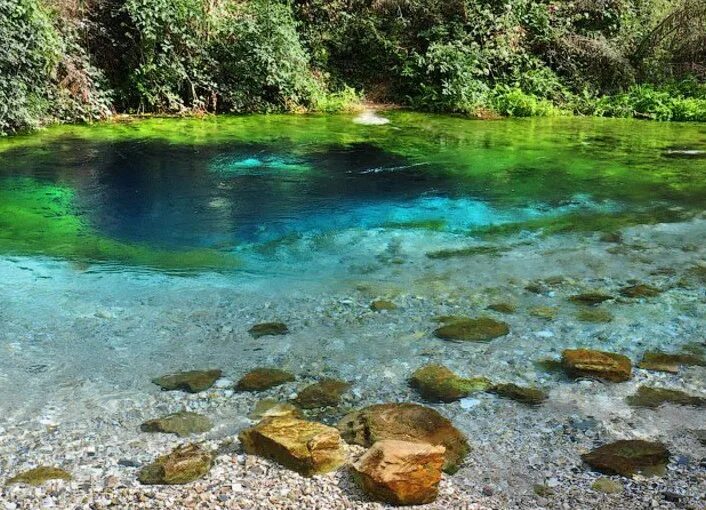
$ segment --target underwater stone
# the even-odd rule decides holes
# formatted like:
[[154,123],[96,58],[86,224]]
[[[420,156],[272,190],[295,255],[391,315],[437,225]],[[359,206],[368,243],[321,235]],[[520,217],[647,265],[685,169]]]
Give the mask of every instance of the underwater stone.
[[576,378],[581,377],[590,377],[613,382],[622,382],[627,380],[631,377],[632,367],[630,359],[623,355],[608,352],[585,349],[567,349],[562,352],[562,365],[568,376]]
[[621,233],[619,232],[608,232],[606,233],[605,233],[600,236],[600,240],[601,242],[612,243],[618,243],[622,242],[623,238]]
[[11,478],[7,481],[7,485],[21,483],[34,486],[38,486],[50,480],[71,480],[72,476],[66,471],[60,468],[49,466],[40,466],[29,470],[21,472]]
[[180,390],[192,393],[203,391],[211,387],[222,374],[221,369],[212,369],[210,370],[199,370],[180,372],[166,375],[153,379],[152,382],[166,391]]
[[506,384],[500,384],[491,386],[489,391],[502,397],[511,399],[529,405],[538,405],[544,402],[548,397],[545,391],[532,387],[525,387],[510,383]]
[[613,315],[608,311],[601,308],[584,308],[586,309],[579,310],[576,316],[578,320],[582,322],[597,323],[607,323],[613,321]]
[[659,295],[662,291],[655,287],[645,284],[638,284],[636,285],[628,286],[620,289],[619,292],[622,296],[632,298],[636,298],[655,297]]
[[209,431],[213,426],[210,419],[202,415],[193,412],[181,411],[156,419],[149,420],[143,423],[140,428],[142,432],[148,432],[152,433],[156,432],[176,434],[182,438],[191,434],[203,433]]
[[482,377],[467,379],[461,377],[442,365],[436,364],[430,364],[417,369],[412,375],[410,379],[410,385],[419,391],[423,398],[431,401],[452,402],[458,400],[467,396],[474,392],[486,390],[490,385],[490,381]]
[[345,457],[340,434],[337,429],[323,424],[298,419],[291,416],[282,416],[265,419],[253,427],[240,432],[239,438],[245,451],[250,454],[256,454],[274,461],[305,476],[310,476],[335,470],[343,464]]
[[235,385],[235,389],[241,391],[262,391],[285,383],[295,381],[294,375],[288,372],[282,370],[271,368],[257,368],[245,374]]
[[554,307],[546,306],[541,306],[539,307],[534,307],[529,310],[529,314],[536,317],[546,320],[553,320],[558,314],[558,308]]
[[644,354],[642,359],[637,367],[642,369],[667,372],[672,373],[678,373],[681,366],[706,366],[706,359],[694,354],[687,353],[675,354],[671,354],[660,351],[649,351]]
[[569,299],[570,301],[578,304],[592,305],[596,305],[608,300],[613,299],[613,296],[606,294],[598,292],[589,292],[570,296]]
[[397,305],[390,301],[386,300],[374,300],[370,305],[370,309],[377,312],[386,311],[391,311],[397,309]]
[[179,446],[166,455],[158,457],[154,462],[141,469],[138,474],[138,480],[143,484],[164,484],[168,485],[179,484],[185,484],[201,478],[207,474],[213,465],[213,456],[196,444],[188,444]]
[[435,500],[438,494],[438,487],[441,479],[445,448],[422,443],[394,440],[383,440],[377,442],[351,466],[354,478],[363,491],[377,500],[396,505],[419,505],[429,503]]
[[408,403],[389,403],[369,406],[344,416],[337,425],[343,438],[349,443],[369,447],[379,440],[393,439],[438,445],[443,445],[446,449],[443,470],[448,473],[455,473],[470,449],[466,437],[447,419],[433,409],[418,404]]
[[338,406],[342,394],[352,386],[348,383],[340,380],[328,378],[309,385],[299,392],[293,402],[303,409],[312,409],[326,407],[333,407]]
[[635,394],[630,396],[626,397],[626,401],[630,406],[637,407],[656,408],[666,403],[677,405],[700,407],[706,406],[706,398],[694,396],[678,390],[674,390],[641,385]]
[[591,486],[594,490],[608,494],[617,494],[623,492],[623,485],[616,481],[612,480],[608,478],[601,477],[596,480]]
[[487,309],[506,314],[511,314],[515,313],[516,309],[516,305],[509,303],[502,302],[498,303],[494,303],[489,305]]
[[271,417],[276,417],[289,416],[297,418],[302,418],[301,411],[295,405],[285,402],[279,402],[273,399],[264,399],[257,402],[254,409],[249,416],[251,419],[258,420]]
[[654,475],[663,473],[669,460],[670,453],[662,443],[639,440],[620,440],[613,443],[607,444],[581,456],[582,460],[596,470],[606,474],[616,474],[629,477],[636,473],[647,475]]
[[506,323],[486,317],[473,318],[462,318],[447,323],[434,331],[436,337],[444,340],[485,342],[509,334],[509,327]]
[[249,333],[255,338],[259,338],[265,336],[273,336],[284,335],[289,333],[287,325],[283,323],[279,322],[270,322],[253,325],[249,330]]

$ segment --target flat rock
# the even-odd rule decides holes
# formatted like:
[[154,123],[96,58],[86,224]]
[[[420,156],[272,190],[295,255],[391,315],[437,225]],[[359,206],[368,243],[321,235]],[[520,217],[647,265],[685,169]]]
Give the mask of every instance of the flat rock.
[[682,366],[706,366],[706,360],[701,357],[694,354],[686,353],[671,354],[659,351],[649,351],[644,354],[642,359],[637,366],[642,369],[666,372],[671,373],[677,373]]
[[249,333],[255,338],[259,338],[265,336],[273,336],[284,335],[290,332],[286,324],[279,322],[268,322],[254,325],[249,329]]
[[608,494],[617,494],[622,493],[624,489],[622,484],[609,478],[601,477],[596,480],[591,486],[594,490]]
[[71,480],[72,476],[66,471],[60,468],[49,466],[40,466],[29,470],[18,473],[7,481],[7,485],[14,484],[25,484],[34,486],[38,486],[50,480]]
[[623,355],[608,352],[585,349],[569,349],[562,352],[562,365],[568,376],[576,378],[583,377],[596,378],[602,380],[613,382],[622,382],[630,379],[632,372],[632,367],[630,359]]
[[210,369],[208,370],[199,370],[187,371],[169,374],[153,379],[152,382],[166,391],[180,390],[192,393],[203,391],[211,387],[222,374],[221,369]]
[[524,404],[533,405],[538,405],[544,402],[548,397],[545,391],[538,388],[529,387],[525,387],[510,383],[506,384],[500,384],[491,386],[489,391],[502,397],[514,400]]
[[637,284],[635,285],[627,286],[620,289],[619,292],[622,296],[632,298],[636,298],[655,297],[659,295],[662,291],[655,287],[645,284]]
[[239,391],[263,391],[273,387],[278,386],[287,382],[291,382],[295,380],[294,375],[283,370],[272,368],[256,368],[245,374],[236,384],[235,389]]
[[610,323],[613,319],[613,315],[607,310],[600,308],[590,308],[586,307],[578,311],[576,316],[578,320],[582,322],[595,323]]
[[500,313],[507,314],[512,314],[516,312],[517,307],[513,304],[505,302],[500,302],[496,303],[492,303],[486,308]]
[[444,340],[484,342],[509,334],[509,327],[506,323],[487,317],[480,317],[478,318],[460,318],[456,320],[448,322],[433,332],[436,337]]
[[684,392],[677,390],[641,385],[635,394],[627,397],[626,401],[630,406],[637,407],[656,408],[666,403],[677,405],[700,407],[706,406],[706,398],[690,395]]
[[444,461],[445,447],[421,443],[395,440],[383,440],[375,443],[362,457],[352,464],[352,470],[356,481],[363,491],[375,499],[395,505],[417,505],[429,503],[436,499]]
[[297,418],[301,418],[302,417],[300,409],[291,403],[285,402],[279,402],[273,399],[264,399],[257,402],[254,409],[250,414],[250,419],[259,420],[270,417],[276,417],[289,416]]
[[344,452],[339,431],[335,428],[319,423],[307,421],[288,416],[265,418],[253,427],[245,430],[240,433],[239,437],[244,449],[247,453],[259,455],[279,463],[286,467],[306,476],[328,472],[336,469],[344,463]]
[[546,320],[552,320],[556,318],[558,314],[558,308],[549,306],[541,306],[537,307],[534,307],[529,310],[529,314],[535,317],[540,318]]
[[390,301],[381,299],[373,301],[370,305],[370,309],[377,312],[386,311],[391,311],[397,309],[397,305]]
[[424,399],[435,402],[452,402],[458,400],[478,391],[485,391],[490,385],[490,381],[484,377],[470,378],[465,378],[461,377],[442,365],[436,364],[430,364],[417,369],[410,378],[410,385],[418,391]]
[[352,386],[347,382],[335,379],[328,378],[321,380],[306,387],[298,393],[297,397],[293,400],[294,404],[303,409],[313,409],[325,407],[334,407],[339,405],[341,396]]
[[337,425],[343,438],[349,443],[369,447],[379,440],[392,439],[445,446],[446,450],[443,470],[448,473],[455,473],[469,451],[469,447],[466,437],[447,419],[433,409],[415,403],[389,403],[370,406],[344,416]]
[[154,462],[142,468],[138,474],[138,480],[143,484],[151,485],[156,484],[175,485],[188,483],[203,477],[208,473],[213,463],[213,455],[195,444],[180,445],[168,454],[157,458]]
[[620,440],[613,443],[607,444],[581,456],[582,460],[596,470],[605,474],[615,474],[630,477],[634,474],[652,475],[663,474],[669,459],[670,453],[662,443],[639,440]]
[[570,296],[569,299],[570,301],[578,304],[591,305],[596,305],[608,300],[613,299],[613,296],[604,293],[598,292],[588,292]]
[[159,418],[146,421],[140,427],[143,432],[154,432],[169,433],[184,437],[193,434],[203,433],[209,431],[213,426],[211,420],[205,416],[192,412],[182,411]]

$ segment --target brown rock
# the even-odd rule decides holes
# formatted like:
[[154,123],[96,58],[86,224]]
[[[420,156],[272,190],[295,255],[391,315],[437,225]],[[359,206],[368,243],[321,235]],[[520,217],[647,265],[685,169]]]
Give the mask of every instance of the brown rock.
[[538,405],[544,402],[548,397],[545,391],[538,388],[520,386],[510,383],[506,384],[500,384],[492,386],[489,391],[502,397],[507,398],[529,405]]
[[295,380],[294,375],[285,371],[273,368],[257,368],[245,374],[235,385],[235,389],[241,391],[262,391]]
[[263,336],[273,336],[284,335],[289,333],[287,325],[283,323],[279,322],[268,322],[254,325],[249,329],[249,333],[255,338],[259,338]]
[[444,340],[485,342],[509,334],[509,327],[506,323],[487,317],[480,317],[478,318],[461,318],[447,323],[434,331],[436,337]]
[[623,288],[618,291],[622,296],[632,298],[636,298],[655,297],[659,295],[662,291],[655,287],[645,284],[639,284],[635,285],[629,286]]
[[212,422],[205,416],[196,413],[184,411],[180,411],[163,417],[146,421],[140,427],[143,432],[152,432],[171,433],[183,437],[193,434],[208,432],[213,426]]
[[391,311],[397,309],[397,306],[392,302],[388,300],[384,300],[380,299],[381,300],[376,300],[371,303],[370,307],[372,311],[380,312],[383,311]]
[[694,354],[687,353],[675,354],[671,354],[658,351],[651,351],[645,353],[638,366],[642,369],[667,372],[672,373],[678,373],[681,366],[706,366],[706,361],[701,357]]
[[66,471],[60,468],[49,466],[41,466],[19,473],[11,478],[7,481],[7,485],[21,483],[34,486],[38,486],[50,480],[71,480],[72,476]]
[[706,398],[687,394],[687,393],[677,390],[641,385],[635,394],[627,397],[626,400],[629,405],[635,407],[657,408],[663,404],[668,403],[675,405],[702,407],[706,406]]
[[669,451],[662,443],[639,440],[620,440],[595,449],[588,453],[581,456],[584,461],[596,470],[605,474],[617,474],[628,477],[636,473],[651,475],[663,473],[669,460]]
[[426,400],[438,402],[452,402],[465,397],[474,392],[486,390],[491,384],[489,380],[482,377],[470,378],[464,378],[459,376],[443,365],[435,364],[430,364],[417,369],[410,378],[410,385],[418,391]]
[[188,444],[177,447],[169,454],[159,457],[152,463],[142,468],[138,474],[139,481],[143,484],[185,484],[205,476],[211,468],[213,461],[213,455],[194,444]]
[[297,418],[302,418],[301,411],[297,407],[290,403],[282,402],[272,399],[264,399],[257,402],[254,409],[249,416],[251,419],[258,420],[271,417],[276,417],[289,416]]
[[591,305],[596,305],[613,298],[612,296],[599,292],[590,292],[574,295],[569,297],[569,300],[573,302],[578,304]]
[[301,390],[293,401],[298,406],[303,409],[313,409],[325,407],[337,407],[344,392],[348,390],[351,385],[343,380],[330,379],[324,379],[308,386]]
[[152,382],[161,387],[164,391],[180,390],[192,393],[203,391],[211,387],[215,382],[222,375],[222,371],[218,369],[213,369],[209,370],[199,370],[180,372],[166,375],[153,379]]
[[562,365],[564,369],[570,377],[590,377],[613,382],[622,382],[630,379],[632,371],[632,367],[630,359],[622,355],[608,352],[585,349],[564,350],[562,354]]
[[438,486],[441,479],[441,469],[444,462],[445,447],[428,444],[395,440],[383,440],[377,442],[356,462],[352,466],[355,480],[367,494],[378,500],[395,505],[418,505],[433,502],[438,494]]

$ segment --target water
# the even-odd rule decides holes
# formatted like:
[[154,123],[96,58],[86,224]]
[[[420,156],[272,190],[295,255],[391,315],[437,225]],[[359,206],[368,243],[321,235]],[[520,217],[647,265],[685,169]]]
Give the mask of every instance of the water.
[[[167,440],[137,433],[140,421],[184,407],[210,415],[217,425],[210,437],[220,439],[238,431],[259,395],[229,393],[227,380],[211,396],[159,393],[149,379],[172,370],[219,367],[231,381],[257,366],[277,366],[295,372],[299,380],[265,395],[286,400],[301,385],[325,375],[347,379],[355,384],[345,406],[354,407],[380,401],[420,400],[406,383],[411,371],[425,363],[442,363],[461,374],[546,387],[551,393],[538,422],[536,410],[513,406],[486,394],[438,407],[491,455],[517,419],[530,439],[570,419],[596,419],[604,436],[655,436],[678,438],[704,423],[703,410],[634,411],[623,400],[640,384],[660,385],[705,395],[704,368],[692,367],[675,376],[640,371],[624,385],[575,384],[543,368],[542,360],[557,358],[563,348],[583,346],[624,353],[637,362],[646,350],[703,352],[706,174],[706,125],[594,119],[545,119],[484,122],[404,112],[385,112],[388,124],[363,125],[352,116],[260,116],[149,120],[51,128],[36,134],[0,140],[0,411],[5,419],[0,449],[7,470],[36,461],[31,441],[45,441],[47,426],[58,445],[84,435],[120,456],[139,455],[136,436],[155,449]],[[451,344],[432,337],[435,315],[489,315],[509,323],[511,334],[487,344]],[[498,476],[514,488],[528,483],[525,474],[515,471],[527,449],[547,463],[541,441],[517,439],[502,461],[479,458],[478,465],[499,462]],[[613,316],[609,323],[581,321],[581,309],[567,299],[571,294],[601,289],[618,298],[598,308]],[[290,335],[255,340],[246,332],[253,324],[275,320],[288,323]],[[664,291],[654,299],[624,300],[617,290],[633,282],[646,282]],[[370,311],[370,302],[380,297],[394,301],[399,309],[381,313]],[[91,465],[76,463],[75,469],[89,478],[103,468],[98,455]],[[509,316],[486,310],[489,303],[512,303],[517,311]],[[554,446],[571,457],[576,447],[573,438]],[[537,307],[554,308],[555,319],[538,317]],[[43,453],[42,462],[54,462],[64,451],[58,446],[55,454]],[[525,288],[540,279],[546,288],[538,294]],[[131,484],[134,478],[127,470],[119,475]],[[584,448],[591,446],[589,437],[578,440]]]

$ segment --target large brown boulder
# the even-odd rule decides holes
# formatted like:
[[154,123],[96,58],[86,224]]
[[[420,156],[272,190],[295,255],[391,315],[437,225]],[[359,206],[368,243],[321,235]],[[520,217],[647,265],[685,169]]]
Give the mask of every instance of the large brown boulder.
[[152,463],[142,468],[138,474],[139,481],[143,484],[185,484],[205,476],[211,468],[213,463],[213,455],[195,444],[188,444],[177,447],[169,454],[159,457]]
[[337,425],[343,438],[349,443],[369,447],[378,441],[391,439],[444,446],[446,450],[443,470],[448,473],[455,473],[470,449],[466,437],[447,419],[433,409],[418,404],[408,403],[389,403],[370,406],[344,416]]
[[444,461],[445,447],[428,444],[394,440],[377,441],[360,459],[352,465],[355,480],[367,494],[378,500],[395,505],[418,505],[432,502],[436,499]]
[[240,432],[239,438],[246,452],[264,457],[277,462],[305,476],[309,476],[334,470],[341,466],[344,462],[344,453],[340,434],[337,429],[323,424],[299,419],[292,416],[279,416],[265,419],[253,427]]
[[582,455],[582,460],[598,471],[607,474],[616,474],[629,477],[636,473],[647,475],[663,474],[669,459],[669,450],[661,443],[642,440],[620,440],[613,443],[607,444]]
[[608,352],[585,349],[569,349],[562,352],[562,366],[568,375],[575,378],[582,377],[596,378],[602,380],[614,382],[622,382],[630,379],[632,372],[632,365],[630,359],[624,355]]

